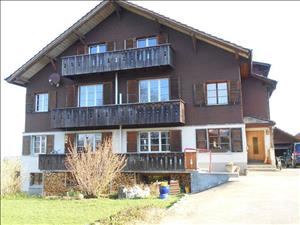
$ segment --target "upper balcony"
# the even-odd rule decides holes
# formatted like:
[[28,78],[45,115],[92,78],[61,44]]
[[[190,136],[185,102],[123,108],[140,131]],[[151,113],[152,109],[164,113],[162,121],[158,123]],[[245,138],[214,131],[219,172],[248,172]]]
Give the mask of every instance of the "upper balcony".
[[133,126],[144,125],[172,125],[170,124],[179,125],[185,123],[185,119],[184,102],[181,100],[172,100],[168,101],[162,102],[136,103],[114,105],[108,105],[92,107],[76,107],[56,109],[51,111],[51,128],[73,128],[94,127],[117,126],[121,125],[126,126],[135,125]]
[[113,51],[102,53],[79,55],[68,56],[62,57],[62,76],[71,76],[85,74],[107,72],[145,68],[153,67],[168,66],[173,67],[173,50],[170,44],[165,44],[161,45],[149,47],[129,49],[123,50]]

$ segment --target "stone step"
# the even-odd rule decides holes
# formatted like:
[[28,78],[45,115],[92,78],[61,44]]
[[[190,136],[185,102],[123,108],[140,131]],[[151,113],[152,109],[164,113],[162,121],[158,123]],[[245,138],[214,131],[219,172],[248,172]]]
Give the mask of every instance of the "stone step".
[[247,170],[250,171],[276,171],[277,169],[274,165],[266,164],[251,164],[247,165]]

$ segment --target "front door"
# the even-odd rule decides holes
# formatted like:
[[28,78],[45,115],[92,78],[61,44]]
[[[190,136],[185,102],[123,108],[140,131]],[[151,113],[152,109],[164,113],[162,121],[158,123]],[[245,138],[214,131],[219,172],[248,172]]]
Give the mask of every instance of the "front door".
[[247,131],[247,136],[248,154],[248,160],[253,160],[264,161],[265,157],[265,150],[264,135],[264,131]]

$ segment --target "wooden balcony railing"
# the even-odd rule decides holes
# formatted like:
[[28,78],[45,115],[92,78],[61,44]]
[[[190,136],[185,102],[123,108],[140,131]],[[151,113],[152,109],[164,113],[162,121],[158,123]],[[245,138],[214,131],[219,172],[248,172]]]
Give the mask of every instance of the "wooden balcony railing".
[[170,44],[164,44],[162,45],[154,46],[150,47],[121,50],[102,53],[81,55],[66,56],[62,57],[62,76],[71,76],[83,74],[117,71],[160,66],[169,66],[173,67],[173,51]]
[[[150,171],[148,172],[161,171],[181,171],[193,169],[197,169],[194,167],[190,168],[190,159],[186,160],[186,153],[180,152],[170,152],[166,153],[130,153],[126,154],[127,159],[127,163],[123,171],[126,172],[145,172]],[[65,164],[66,154],[39,154],[39,169],[46,171],[55,171],[66,170]],[[196,161],[193,161],[193,164],[196,165]],[[196,152],[195,155],[194,160],[196,160]]]
[[91,127],[99,127],[125,125],[152,125],[156,124],[161,125],[165,124],[172,125],[170,124],[179,125],[185,123],[184,102],[181,100],[170,100],[172,101],[148,103],[139,103],[115,105],[108,105],[96,107],[83,107],[67,108],[55,109],[51,111],[51,128],[68,128]]

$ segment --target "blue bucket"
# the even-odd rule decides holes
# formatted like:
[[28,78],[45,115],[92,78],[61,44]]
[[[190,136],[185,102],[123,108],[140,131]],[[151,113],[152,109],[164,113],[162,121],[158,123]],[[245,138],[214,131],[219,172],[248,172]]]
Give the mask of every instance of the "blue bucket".
[[167,198],[169,193],[169,186],[161,186],[160,189],[160,198],[163,199]]

